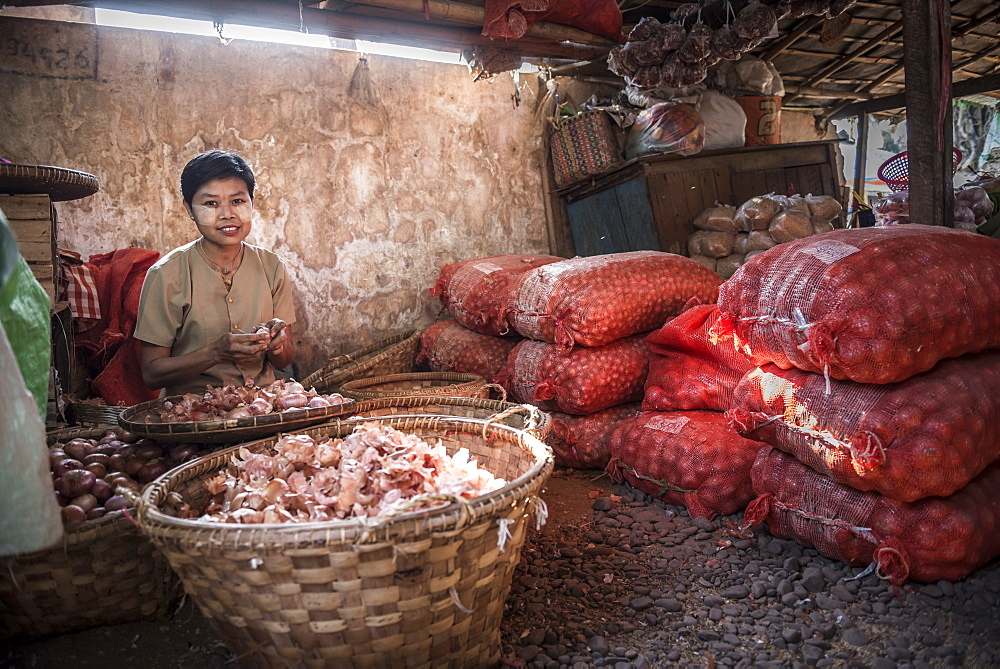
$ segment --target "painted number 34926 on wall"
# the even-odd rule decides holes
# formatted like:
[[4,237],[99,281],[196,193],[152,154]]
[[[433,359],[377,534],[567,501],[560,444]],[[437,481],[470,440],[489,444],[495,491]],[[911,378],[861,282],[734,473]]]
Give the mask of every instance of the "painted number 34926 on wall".
[[98,58],[96,31],[89,30],[87,37],[81,40],[79,32],[74,31],[73,39],[64,31],[58,28],[39,29],[37,22],[0,18],[0,36],[0,71],[40,78],[83,79],[96,79]]

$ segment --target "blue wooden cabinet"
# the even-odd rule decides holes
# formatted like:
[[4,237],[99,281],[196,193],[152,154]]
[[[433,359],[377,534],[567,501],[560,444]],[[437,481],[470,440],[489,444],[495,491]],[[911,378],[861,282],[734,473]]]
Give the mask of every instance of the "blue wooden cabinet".
[[703,153],[693,156],[653,155],[636,158],[600,175],[565,186],[558,191],[566,205],[567,221],[577,255],[586,256],[640,250],[657,250],[686,255],[686,240],[694,230],[693,221],[705,209],[719,202],[738,206],[752,197],[769,193],[795,193],[833,196],[842,201],[844,197],[837,160],[837,141],[769,145]]

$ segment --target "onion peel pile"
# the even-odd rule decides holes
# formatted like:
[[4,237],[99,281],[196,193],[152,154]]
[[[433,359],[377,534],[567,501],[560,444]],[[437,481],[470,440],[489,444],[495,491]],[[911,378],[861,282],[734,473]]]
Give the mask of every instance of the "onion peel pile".
[[463,447],[451,456],[439,439],[434,446],[415,435],[402,432],[377,422],[360,424],[348,437],[316,441],[306,434],[283,435],[269,454],[253,453],[243,447],[233,454],[227,467],[204,482],[211,496],[202,514],[185,504],[176,510],[180,516],[214,522],[247,524],[325,521],[361,517],[374,517],[402,510],[418,510],[441,502],[437,499],[428,499],[426,504],[414,503],[414,498],[425,495],[443,495],[469,499],[500,488],[507,483],[479,465]]

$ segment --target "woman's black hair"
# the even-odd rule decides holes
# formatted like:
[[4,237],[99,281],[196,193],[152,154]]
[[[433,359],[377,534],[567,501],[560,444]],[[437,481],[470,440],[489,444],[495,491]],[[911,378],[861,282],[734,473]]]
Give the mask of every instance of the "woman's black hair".
[[187,163],[181,174],[181,190],[184,201],[190,204],[196,192],[204,183],[217,179],[236,176],[242,179],[246,184],[249,196],[253,199],[255,184],[255,177],[248,163],[241,157],[235,153],[219,150],[211,150],[198,155]]

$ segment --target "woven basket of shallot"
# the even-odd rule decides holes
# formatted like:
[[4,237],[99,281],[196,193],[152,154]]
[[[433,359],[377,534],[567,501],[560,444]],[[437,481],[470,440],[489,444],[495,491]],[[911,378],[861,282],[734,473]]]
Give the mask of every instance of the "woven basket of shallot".
[[472,374],[449,372],[413,372],[357,379],[343,383],[337,391],[345,397],[360,400],[407,396],[470,397],[489,398],[490,384],[482,377]]
[[546,443],[554,424],[549,414],[532,405],[470,397],[405,396],[358,401],[354,408],[355,412],[346,421],[355,422],[390,416],[419,415],[456,416],[487,421],[483,428],[488,432],[492,424],[499,422],[516,429],[526,430]]
[[[96,474],[116,468],[96,463],[111,461],[104,449],[117,449],[122,463],[137,460],[121,449],[135,449],[139,446],[120,441],[121,433],[115,428],[74,428],[48,432],[49,457],[57,498],[63,510],[63,541],[47,549],[0,557],[0,639],[28,640],[101,626],[130,622],[168,619],[181,593],[179,581],[165,558],[126,515],[128,502],[112,489],[125,484],[119,477],[130,478],[119,472],[100,478]],[[95,458],[80,454],[79,447],[95,454]],[[126,482],[138,491],[138,484],[132,479]],[[75,460],[76,454],[87,463]]]
[[348,353],[332,357],[320,368],[303,379],[302,384],[308,388],[314,388],[321,393],[328,393],[336,389],[341,383],[359,378],[409,372],[416,370],[415,359],[420,342],[421,333],[416,330],[410,330],[385,338],[377,342]]
[[137,503],[138,522],[150,540],[164,552],[191,597],[225,643],[249,666],[432,667],[494,666],[500,662],[500,621],[532,513],[539,527],[547,514],[539,495],[553,468],[552,450],[530,433],[496,423],[484,437],[485,421],[455,417],[407,416],[357,424],[337,420],[305,431],[231,447],[179,466],[147,487]]

